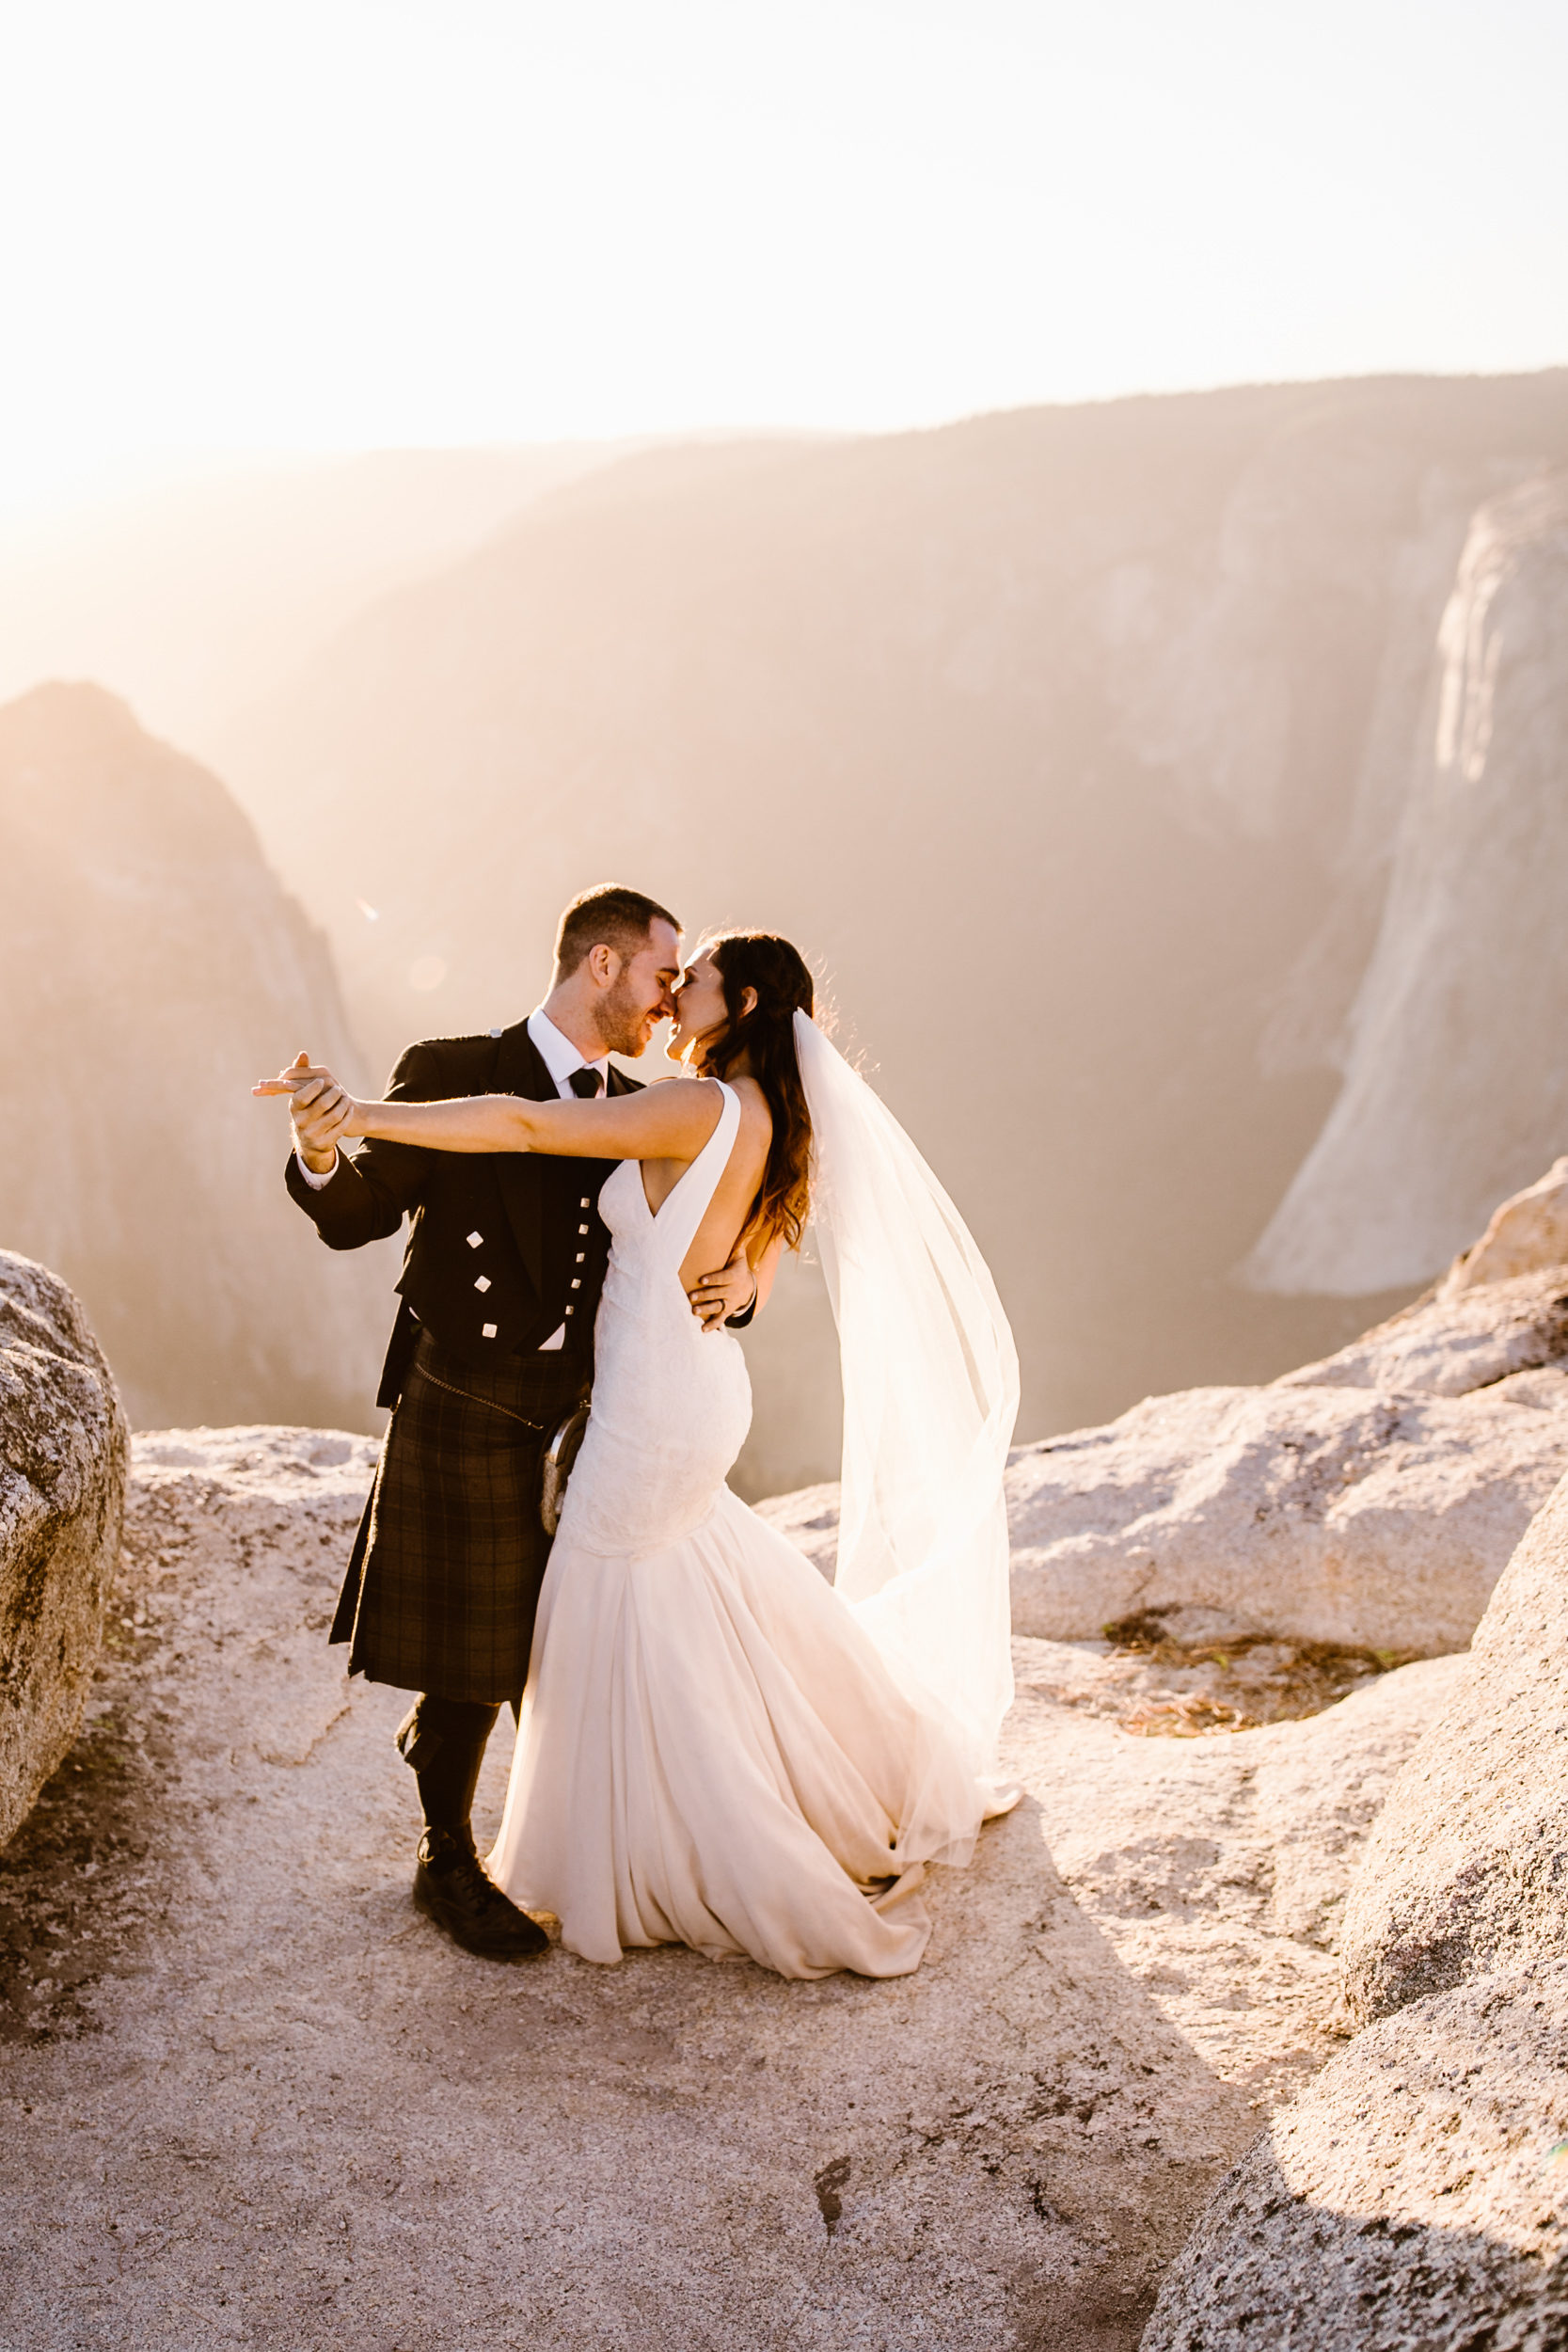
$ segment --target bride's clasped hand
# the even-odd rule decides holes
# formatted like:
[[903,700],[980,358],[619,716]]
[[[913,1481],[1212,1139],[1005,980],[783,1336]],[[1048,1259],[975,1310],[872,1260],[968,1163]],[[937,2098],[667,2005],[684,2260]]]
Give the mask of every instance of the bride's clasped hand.
[[[788,941],[744,931],[711,939],[661,987],[690,1076],[638,1089],[583,1056],[614,1022],[607,1016],[561,1057],[582,1061],[566,1084],[362,1103],[306,1057],[256,1091],[291,1095],[305,1186],[352,1180],[348,1140],[409,1187],[468,1158],[500,1177],[523,1157],[562,1167],[568,1216],[560,1295],[561,1336],[535,1338],[522,1366],[577,1345],[592,1406],[543,1576],[523,1687],[467,1702],[480,1708],[513,1695],[520,1724],[502,1826],[484,1873],[518,1914],[554,1915],[565,1947],[597,1963],[667,1941],[808,1979],[844,1968],[888,1977],[918,1966],[931,1932],[920,1885],[927,1863],[967,1864],[983,1819],[1017,1800],[990,1780],[1000,1721],[1011,1698],[1003,1470],[1017,1405],[1017,1357],[992,1281],[960,1217],[901,1128],[816,1024],[810,970]],[[780,1253],[800,1245],[811,1218],[838,1325],[845,1392],[844,1487],[835,1583],[738,1501],[724,1482],[752,1424],[746,1359],[727,1323],[764,1308]],[[506,1329],[486,1262],[474,1275],[478,1342],[444,1366],[446,1390],[483,1414]],[[640,988],[624,925],[617,943],[594,941],[579,993],[588,1016]],[[430,1332],[418,1327],[376,1487],[390,1509],[401,1416],[429,1416]],[[528,1027],[543,1050],[556,1008],[577,1018],[559,984]],[[597,1278],[591,1362],[573,1311]],[[479,1210],[461,1242],[475,1267],[491,1245]],[[408,1722],[417,1771],[433,1681]],[[531,1950],[522,1921],[510,1947],[498,1922],[496,1950]],[[367,1570],[354,1595],[352,1637],[366,1610]],[[377,1495],[360,1545],[375,1560]],[[417,1327],[424,1312],[405,1276],[403,1297]],[[489,1896],[463,1881],[476,1916]],[[609,1245],[595,1275],[595,1224]]]

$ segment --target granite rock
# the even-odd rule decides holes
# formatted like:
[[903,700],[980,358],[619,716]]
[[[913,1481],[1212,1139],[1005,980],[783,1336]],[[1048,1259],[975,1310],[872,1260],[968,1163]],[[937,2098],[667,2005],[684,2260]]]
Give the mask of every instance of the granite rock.
[[1199,1613],[1219,1627],[1395,1652],[1440,1653],[1464,1646],[1528,1521],[1568,1467],[1568,1413],[1503,1384],[1454,1399],[1339,1387],[1198,1390],[1147,1401],[1104,1429],[1068,1434],[1014,1457],[1007,1475],[1015,1627],[1022,1632],[1079,1640],[1133,1613],[1157,1616],[1177,1629]]
[[1568,1266],[1568,1155],[1558,1159],[1544,1176],[1499,1204],[1480,1241],[1455,1260],[1442,1285],[1442,1295],[1451,1298],[1472,1288],[1493,1283],[1537,1269]]
[[1219,2192],[1164,2281],[1142,2352],[1247,2352],[1268,2341],[1299,2352],[1555,2352],[1568,2340],[1568,1961],[1487,1976],[1417,2003],[1362,2034],[1272,2126]]
[[1465,1670],[1458,1657],[1423,1661],[1372,1678],[1341,1702],[1308,1719],[1210,1738],[1128,1737],[1116,1678],[1122,1661],[1094,1646],[1019,1639],[1014,1645],[1018,1697],[1006,1729],[1008,1769],[1029,1788],[1061,1880],[1118,1956],[1207,2062],[1268,2106],[1306,2080],[1338,2049],[1348,2026],[1338,1962],[1344,1904],[1380,1807],[1404,1761]]
[[113,1377],[77,1302],[65,1283],[28,1259],[0,1252],[0,1844],[13,1834],[77,1734],[100,1645],[105,1595],[119,1550],[128,1436]]
[[1568,1264],[1554,1261],[1539,1267],[1511,1269],[1481,1284],[1465,1279],[1470,1258],[1462,1256],[1446,1283],[1327,1359],[1283,1375],[1272,1385],[1278,1389],[1340,1386],[1450,1397],[1467,1395],[1527,1374],[1541,1375],[1527,1388],[1510,1387],[1509,1397],[1568,1407]]
[[1568,1486],[1566,1481],[1534,1520],[1493,1596],[1456,1688],[1393,1788],[1351,1899],[1344,1952],[1346,1990],[1354,2014],[1373,2018],[1477,1976],[1538,1959],[1568,1958],[1568,1618],[1562,1602],[1568,1580]]

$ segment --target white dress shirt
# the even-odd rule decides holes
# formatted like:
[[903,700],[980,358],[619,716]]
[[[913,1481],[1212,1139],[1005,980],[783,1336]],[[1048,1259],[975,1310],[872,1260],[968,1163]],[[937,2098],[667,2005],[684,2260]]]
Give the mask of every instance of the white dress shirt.
[[[598,1073],[601,1093],[609,1093],[609,1055],[589,1061],[540,1008],[531,1012],[527,1023],[528,1033],[562,1099],[572,1099],[571,1076],[578,1070],[587,1067]],[[295,1148],[303,1180],[313,1190],[323,1189],[338,1171],[338,1157],[336,1152],[330,1168],[319,1174],[309,1169]],[[560,1349],[564,1345],[564,1324],[542,1343],[538,1352]]]
[[530,1015],[527,1025],[528,1033],[545,1063],[562,1099],[571,1096],[570,1077],[578,1070],[587,1067],[598,1073],[601,1092],[608,1093],[609,1071],[608,1053],[590,1062],[563,1034],[542,1009],[537,1009]]

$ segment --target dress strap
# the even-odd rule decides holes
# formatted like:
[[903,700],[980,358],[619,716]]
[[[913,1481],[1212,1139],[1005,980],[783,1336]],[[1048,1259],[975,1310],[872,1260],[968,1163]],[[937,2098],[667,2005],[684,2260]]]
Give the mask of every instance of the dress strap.
[[712,1135],[662,1204],[654,1222],[654,1233],[662,1263],[678,1266],[689,1248],[724,1172],[739,1128],[739,1097],[729,1085],[718,1081],[723,1100],[720,1118]]

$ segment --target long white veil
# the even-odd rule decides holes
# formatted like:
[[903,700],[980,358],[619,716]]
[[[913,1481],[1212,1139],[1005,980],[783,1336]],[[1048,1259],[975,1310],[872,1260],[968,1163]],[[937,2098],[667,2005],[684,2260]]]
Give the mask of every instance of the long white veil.
[[845,1402],[841,1527],[835,1581],[905,1691],[945,1719],[972,1775],[991,1771],[1001,1722],[1013,1695],[1009,1641],[1008,1539],[1002,1478],[1019,1404],[1016,1345],[988,1267],[953,1203],[892,1114],[806,1014],[797,1010],[794,1025],[798,1058],[813,1126],[813,1217],[839,1335]]

